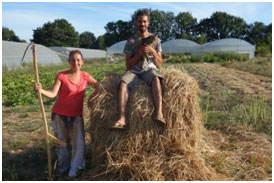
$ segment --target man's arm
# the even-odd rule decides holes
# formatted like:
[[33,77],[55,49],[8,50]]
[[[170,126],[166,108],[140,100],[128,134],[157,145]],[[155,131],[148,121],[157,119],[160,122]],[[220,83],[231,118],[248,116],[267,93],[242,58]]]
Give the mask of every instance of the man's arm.
[[133,66],[138,62],[140,57],[142,56],[144,52],[142,48],[141,47],[135,55],[128,53],[126,53],[126,67],[128,68]]
[[147,53],[153,55],[153,61],[156,66],[160,66],[162,63],[162,56],[161,52],[157,52],[155,49],[148,45],[144,45],[146,46],[141,46],[136,54],[133,57],[133,54],[127,53],[126,56],[126,66],[127,68],[135,65],[138,61],[141,56],[145,53]]
[[144,48],[144,52],[149,54],[153,55],[153,61],[156,66],[160,66],[162,63],[162,56],[161,52],[157,52],[155,49],[148,45],[145,45]]
[[156,50],[153,54],[153,61],[156,66],[160,66],[162,63],[162,56],[161,52],[156,52]]

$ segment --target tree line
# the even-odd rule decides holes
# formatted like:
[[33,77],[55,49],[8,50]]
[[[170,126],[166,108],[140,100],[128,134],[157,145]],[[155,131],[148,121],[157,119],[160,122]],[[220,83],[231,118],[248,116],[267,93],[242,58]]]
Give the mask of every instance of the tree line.
[[[186,39],[194,41],[200,44],[224,38],[237,38],[245,40],[256,46],[256,52],[263,54],[272,53],[272,23],[268,25],[265,25],[261,22],[255,22],[251,24],[247,24],[242,18],[231,15],[224,12],[215,12],[208,18],[202,19],[198,22],[189,12],[180,12],[175,16],[173,12],[168,12],[150,9],[151,14],[150,21],[149,31],[158,35],[162,42],[172,39]],[[136,31],[134,19],[135,12],[132,16],[130,21],[125,21],[119,20],[115,22],[108,22],[105,27],[106,33],[97,37],[92,32],[86,31],[80,34],[75,29],[66,19],[57,19],[52,22],[46,22],[43,26],[33,30],[33,39],[30,41],[47,46],[52,46],[75,47],[97,49],[104,49],[120,41],[128,39]],[[12,31],[5,27],[2,27],[2,40],[21,41],[25,41],[19,39]]]

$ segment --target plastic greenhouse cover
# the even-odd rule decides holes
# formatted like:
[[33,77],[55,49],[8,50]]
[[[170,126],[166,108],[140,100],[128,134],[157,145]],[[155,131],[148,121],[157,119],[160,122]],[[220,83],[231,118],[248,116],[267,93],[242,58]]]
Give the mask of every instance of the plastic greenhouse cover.
[[213,41],[208,43],[203,44],[202,47],[202,51],[208,52],[221,51],[225,50],[228,51],[234,51],[238,52],[245,51],[255,51],[255,46],[251,44],[246,41],[240,39],[232,38],[225,38],[227,39],[222,39]]
[[107,48],[107,53],[110,54],[125,54],[123,53],[126,42],[126,40],[125,40],[123,41],[118,42]]
[[200,52],[200,49],[201,45],[193,41],[188,40],[184,39],[172,39],[174,40],[165,41],[167,42],[162,43],[162,47],[163,53],[187,53]]
[[[13,68],[20,68],[22,63],[21,61],[24,53],[29,43],[25,43],[6,41],[2,41],[2,67]],[[38,65],[59,64],[63,63],[62,62],[60,58],[55,52],[44,46],[43,45],[35,44],[36,46],[36,52]],[[28,63],[33,63],[33,59],[32,50],[30,46],[24,58],[23,62]]]
[[[217,40],[201,45],[193,41],[184,39],[175,39],[167,41],[163,43],[162,42],[162,47],[163,53],[193,53],[216,52],[229,52],[244,53],[249,54],[249,58],[253,58],[255,53],[255,46],[243,40],[235,38],[227,38],[225,39]],[[108,56],[112,55],[113,54],[123,54],[124,47],[126,43],[126,41],[125,40],[114,44],[108,48],[107,47],[107,52]]]
[[51,49],[57,52],[60,57],[62,57],[62,60],[68,60],[68,58],[70,51],[77,50],[79,50],[82,54],[85,60],[91,60],[99,58],[106,58],[106,51],[97,49],[87,49],[83,48],[67,47],[48,47]]
[[66,49],[70,51],[74,50],[78,50],[82,52],[80,53],[82,53],[84,58],[88,60],[89,59],[105,58],[106,58],[106,51],[97,49],[91,49],[77,48],[69,47],[65,47]]

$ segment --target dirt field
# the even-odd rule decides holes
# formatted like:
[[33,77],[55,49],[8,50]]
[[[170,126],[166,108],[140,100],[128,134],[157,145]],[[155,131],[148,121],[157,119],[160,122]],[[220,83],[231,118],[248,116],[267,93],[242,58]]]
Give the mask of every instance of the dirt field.
[[265,97],[269,102],[272,102],[272,78],[256,75],[250,73],[228,68],[223,67],[217,64],[209,64],[205,63],[203,64],[188,64],[184,66],[188,73],[196,79],[199,83],[201,89],[206,90],[212,88],[216,90],[222,90],[226,88],[232,90],[231,92],[235,91],[240,92],[243,94],[255,96]]
[[[41,114],[39,109],[39,105],[35,106],[21,107],[2,107],[2,170],[3,180],[47,180],[47,160],[44,139],[44,132]],[[216,147],[209,147],[206,157],[209,165],[212,159],[217,158],[214,152],[226,148],[226,152],[221,155],[227,160],[221,160],[220,166],[210,164],[218,173],[223,175],[225,180],[271,180],[272,174],[272,146],[271,137],[261,134],[256,134],[252,132],[240,130],[222,129],[217,130],[208,130],[207,134],[213,138],[210,139]],[[217,64],[209,64],[203,63],[201,64],[187,64],[183,66],[191,76],[193,76],[199,83],[201,91],[199,96],[205,96],[210,92],[221,92],[225,91],[229,93],[239,93],[250,96],[257,96],[265,98],[268,102],[272,103],[272,78],[260,76],[236,70],[223,67]],[[248,163],[248,168],[240,170],[249,171],[247,176],[244,172],[234,173],[240,168],[234,167],[236,164],[230,163],[241,156],[245,156],[240,162]],[[88,144],[90,140],[88,132],[86,134],[87,148],[86,153],[87,161],[86,174],[93,168],[89,164],[91,151]],[[257,150],[266,156],[264,161],[255,161],[253,156],[249,156]],[[85,129],[88,129],[89,113],[86,104],[84,107]],[[69,179],[65,177],[55,175],[54,180],[81,180],[81,177],[73,179]],[[46,106],[46,112],[49,125],[51,129],[50,118],[50,110],[51,106]],[[225,162],[232,171],[226,173],[221,167]],[[56,146],[52,141],[52,150],[53,158],[57,159],[55,155]],[[263,166],[266,170],[262,176],[259,176]],[[257,144],[262,144],[256,150],[252,149]],[[235,138],[242,134],[246,138]],[[234,139],[235,143],[231,143]],[[241,148],[245,145],[245,149]],[[234,133],[238,136],[233,136]],[[243,166],[238,163],[238,166]],[[253,138],[259,138],[256,140]],[[242,152],[243,150],[247,153]]]

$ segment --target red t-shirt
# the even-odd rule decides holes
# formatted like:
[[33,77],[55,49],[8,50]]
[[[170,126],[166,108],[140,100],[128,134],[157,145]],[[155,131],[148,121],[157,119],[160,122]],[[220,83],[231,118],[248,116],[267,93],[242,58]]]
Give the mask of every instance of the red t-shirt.
[[88,80],[91,76],[86,72],[81,71],[81,78],[79,83],[75,84],[68,78],[68,73],[67,75],[66,71],[63,71],[58,73],[57,78],[61,81],[61,85],[58,93],[58,97],[52,109],[52,112],[58,114],[66,116],[70,116],[70,117],[82,115],[83,111],[83,105],[86,87]]

